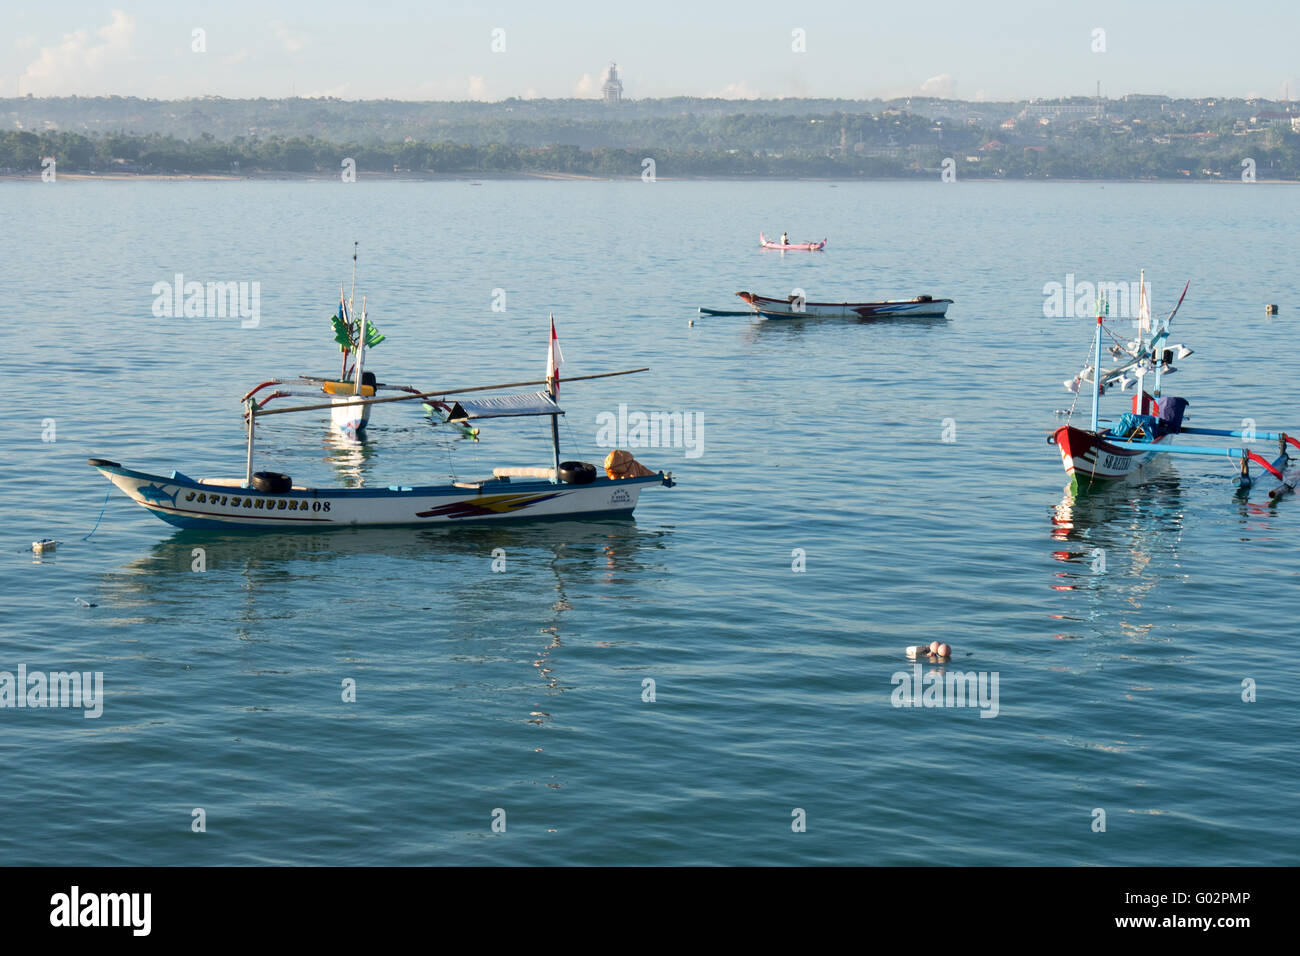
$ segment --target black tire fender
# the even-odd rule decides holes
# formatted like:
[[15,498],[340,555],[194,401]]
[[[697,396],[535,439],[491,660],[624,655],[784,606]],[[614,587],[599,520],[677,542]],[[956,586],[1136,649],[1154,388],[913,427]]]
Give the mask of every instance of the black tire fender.
[[252,488],[257,491],[268,493],[286,493],[292,489],[292,480],[288,474],[261,471],[253,474],[252,479]]
[[587,484],[595,480],[597,473],[595,466],[589,462],[571,461],[561,462],[559,468],[559,477],[564,483],[581,484]]

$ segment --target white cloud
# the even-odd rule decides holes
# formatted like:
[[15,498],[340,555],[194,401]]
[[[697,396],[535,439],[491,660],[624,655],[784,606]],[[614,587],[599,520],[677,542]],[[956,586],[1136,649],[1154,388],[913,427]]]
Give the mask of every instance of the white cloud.
[[109,23],[97,30],[100,42],[93,40],[87,30],[79,29],[65,35],[59,45],[43,47],[36,60],[27,67],[22,77],[22,90],[38,95],[63,95],[86,92],[94,86],[103,85],[102,79],[109,70],[127,59],[135,33],[135,19],[121,10],[113,10]]
[[930,78],[923,82],[919,89],[920,95],[939,98],[953,98],[956,87],[956,82],[950,74],[945,73]]
[[488,99],[487,87],[484,76],[472,75],[468,77],[468,99],[473,100],[483,100]]
[[707,95],[713,97],[727,99],[757,99],[761,98],[760,94],[743,81],[726,84],[720,91]]
[[286,52],[292,54],[300,52],[306,47],[307,41],[301,34],[293,30],[281,20],[273,20],[269,24],[276,39],[279,40]]
[[573,96],[577,98],[585,98],[598,96],[600,93],[601,81],[591,73],[584,73],[579,81],[574,88],[573,92]]

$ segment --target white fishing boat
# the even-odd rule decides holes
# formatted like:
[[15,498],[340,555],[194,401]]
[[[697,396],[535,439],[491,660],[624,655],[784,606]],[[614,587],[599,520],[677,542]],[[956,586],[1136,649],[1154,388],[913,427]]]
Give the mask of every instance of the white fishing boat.
[[[465,424],[479,419],[550,416],[552,451],[550,466],[495,467],[490,476],[441,485],[364,488],[316,487],[294,483],[288,474],[253,471],[257,421],[271,415],[316,411],[336,407],[334,402],[279,408],[259,407],[253,399],[246,400],[247,456],[244,478],[193,478],[176,470],[164,475],[130,469],[113,460],[92,457],[88,462],[131,499],[161,519],[184,529],[269,529],[416,525],[631,514],[644,487],[675,485],[671,472],[650,472],[625,452],[610,453],[602,475],[592,463],[560,460],[558,417],[565,413],[558,403],[561,359],[553,321],[545,380],[448,389],[385,397],[344,396],[349,407],[427,398],[447,405],[449,421]],[[570,378],[572,382],[648,371],[644,368]],[[489,396],[481,394],[544,384],[545,390]]]
[[809,302],[804,297],[792,295],[782,299],[763,296],[745,291],[734,293],[750,306],[754,314],[767,319],[836,318],[876,319],[901,317],[916,318],[942,318],[954,300],[923,295],[909,300],[888,300],[880,302]]

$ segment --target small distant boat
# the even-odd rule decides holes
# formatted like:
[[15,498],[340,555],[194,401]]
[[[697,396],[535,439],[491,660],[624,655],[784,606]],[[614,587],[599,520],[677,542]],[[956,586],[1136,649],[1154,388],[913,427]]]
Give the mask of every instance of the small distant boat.
[[946,298],[937,299],[925,294],[910,300],[890,300],[882,302],[852,303],[811,302],[793,295],[780,300],[744,291],[734,293],[752,307],[754,313],[770,319],[809,318],[832,318],[945,317],[947,308],[954,301]]
[[819,242],[793,243],[782,244],[781,242],[767,240],[764,234],[760,231],[760,246],[764,249],[773,249],[785,251],[823,251],[828,240],[824,239]]

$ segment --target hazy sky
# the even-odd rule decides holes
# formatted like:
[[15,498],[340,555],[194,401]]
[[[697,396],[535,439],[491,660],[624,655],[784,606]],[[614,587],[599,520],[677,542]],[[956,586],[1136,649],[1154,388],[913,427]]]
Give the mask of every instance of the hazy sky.
[[[131,95],[168,98],[213,94],[230,97],[331,95],[345,98],[462,99],[597,96],[601,73],[612,59],[618,61],[628,97],[696,96],[755,97],[814,96],[861,98],[922,93],[970,100],[1092,94],[1099,79],[1105,96],[1148,91],[1177,96],[1283,96],[1287,82],[1300,98],[1300,0],[1254,0],[1237,6],[1217,0],[1063,2],[1014,0],[895,0],[891,3],[633,0],[472,3],[368,0],[154,0],[101,4],[70,0],[42,4],[0,0],[0,91],[5,95]],[[195,52],[194,30],[204,30],[205,52]],[[801,30],[805,52],[795,52]]]

